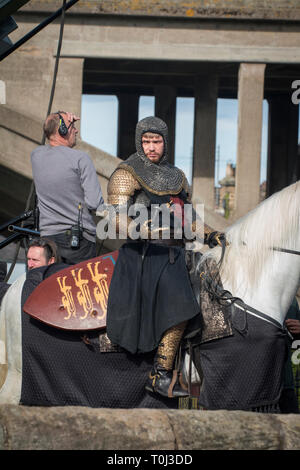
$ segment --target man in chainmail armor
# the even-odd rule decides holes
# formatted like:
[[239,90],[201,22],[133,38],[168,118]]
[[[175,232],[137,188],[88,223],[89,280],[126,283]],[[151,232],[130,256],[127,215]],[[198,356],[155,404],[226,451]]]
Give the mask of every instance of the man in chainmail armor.
[[[111,176],[108,186],[108,203],[116,208],[115,221],[118,233],[126,231],[127,242],[120,248],[110,287],[107,312],[107,334],[111,342],[118,345],[133,354],[156,351],[153,369],[149,374],[146,384],[146,389],[166,397],[178,397],[188,395],[187,389],[173,370],[177,351],[188,321],[199,314],[199,306],[194,295],[185,261],[184,239],[174,235],[174,218],[176,211],[172,211],[172,206],[176,207],[191,203],[191,193],[186,177],[182,171],[168,162],[168,128],[164,121],[156,117],[147,117],[136,124],[136,152],[118,166]],[[171,215],[170,221],[171,227],[160,225],[153,227],[150,210],[151,205],[160,205],[169,208]],[[134,217],[121,217],[120,208],[130,209],[135,203],[147,208],[147,221],[134,223]],[[214,245],[217,234],[204,224],[204,242]],[[169,228],[167,240],[163,233]]]

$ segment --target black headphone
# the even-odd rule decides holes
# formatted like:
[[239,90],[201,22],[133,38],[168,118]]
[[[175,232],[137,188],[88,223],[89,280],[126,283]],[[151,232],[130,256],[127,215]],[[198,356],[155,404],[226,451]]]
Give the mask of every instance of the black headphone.
[[61,136],[64,137],[68,134],[69,129],[66,125],[62,116],[59,112],[55,113],[58,114],[59,118],[59,126],[58,131]]

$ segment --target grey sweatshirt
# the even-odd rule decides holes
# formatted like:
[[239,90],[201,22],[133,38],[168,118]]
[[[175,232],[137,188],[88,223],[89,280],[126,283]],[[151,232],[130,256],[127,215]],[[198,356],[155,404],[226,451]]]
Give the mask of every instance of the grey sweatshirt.
[[93,162],[87,154],[81,151],[64,146],[56,146],[44,145],[36,148],[31,155],[32,171],[38,199],[38,205],[40,213],[40,227],[41,236],[51,235],[64,232],[77,222],[78,218],[78,207],[80,202],[82,205],[82,222],[84,230],[83,236],[90,241],[95,241],[96,228],[91,211],[96,209],[104,203],[101,189]]

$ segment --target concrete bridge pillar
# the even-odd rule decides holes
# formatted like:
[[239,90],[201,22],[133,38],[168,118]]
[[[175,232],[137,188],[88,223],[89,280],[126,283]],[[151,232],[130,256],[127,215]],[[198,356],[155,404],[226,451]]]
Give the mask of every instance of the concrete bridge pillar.
[[6,104],[6,97],[5,86],[5,82],[1,80],[0,81],[0,104]]
[[240,66],[238,80],[238,131],[237,154],[236,177],[235,212],[235,217],[240,217],[256,206],[259,202],[260,194],[260,177],[261,155],[262,127],[262,105],[264,94],[264,84],[265,64],[250,64],[242,63]]
[[193,203],[205,203],[208,209],[214,209],[215,204],[214,189],[215,165],[216,118],[217,106],[218,85],[217,78],[212,76],[198,78],[195,88],[195,102],[194,125],[194,140],[193,163]]
[[295,182],[300,178],[300,167],[298,153],[298,133],[299,111],[298,107],[292,103],[290,94],[275,95],[269,99],[269,137],[268,160],[267,189],[267,197],[282,189],[286,186]]
[[118,116],[118,135],[117,156],[122,159],[125,160],[132,154],[136,151],[135,142],[135,130],[138,119],[139,98],[139,94],[129,93],[119,93],[118,96],[119,103]]
[[174,164],[175,158],[175,136],[176,114],[176,102],[177,92],[176,88],[168,86],[160,86],[155,88],[155,116],[156,116],[164,120],[168,126],[169,136],[169,162]]

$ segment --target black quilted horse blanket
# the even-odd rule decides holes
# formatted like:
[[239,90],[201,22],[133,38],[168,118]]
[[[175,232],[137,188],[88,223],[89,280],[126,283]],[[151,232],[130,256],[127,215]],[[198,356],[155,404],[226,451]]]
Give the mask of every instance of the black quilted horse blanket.
[[[89,333],[89,341],[83,340],[83,333],[71,331],[58,330],[32,318],[23,311],[22,316],[22,377],[21,404],[29,406],[78,406],[118,408],[178,408],[177,399],[166,399],[152,395],[145,391],[144,387],[147,375],[152,365],[153,353],[138,355],[132,355],[124,351],[120,352],[100,352],[98,345],[99,332]],[[22,306],[35,287],[46,277],[65,266],[55,266],[51,268],[47,267],[37,268],[29,272],[23,288],[22,297]]]
[[283,383],[283,373],[285,361],[287,357],[287,337],[285,332],[281,329],[236,307],[233,307],[232,318],[232,335],[224,338],[205,342],[195,347],[195,361],[204,377],[200,392],[199,403],[203,408],[212,410],[219,409],[257,411],[270,411],[275,410],[281,394]]

